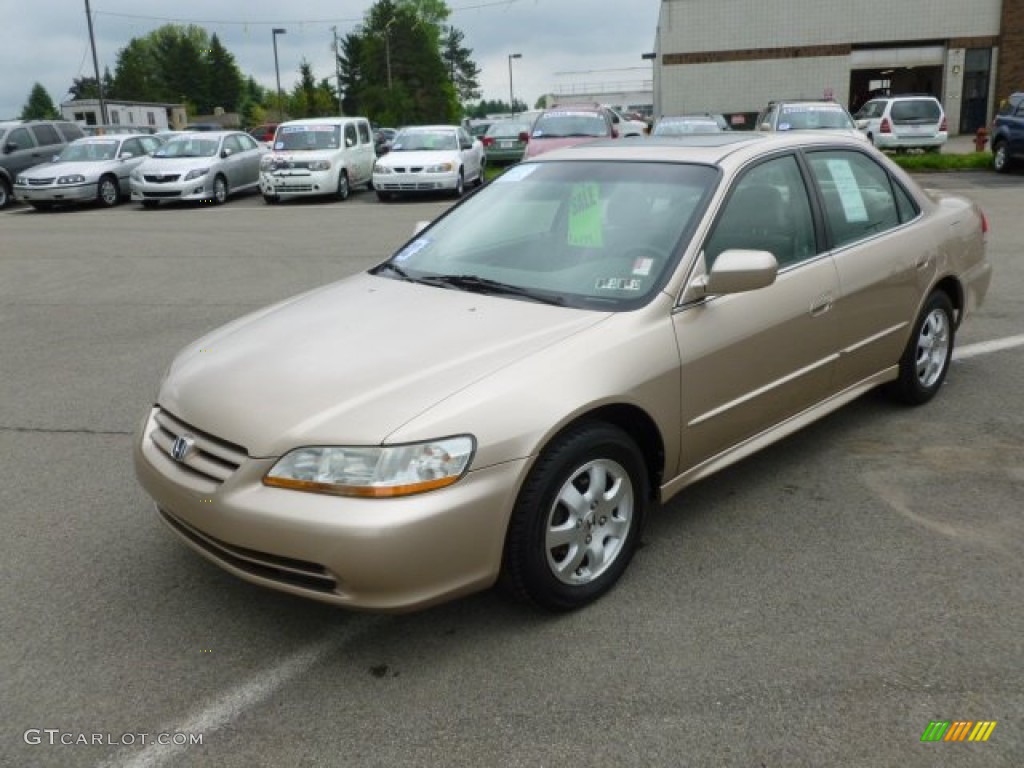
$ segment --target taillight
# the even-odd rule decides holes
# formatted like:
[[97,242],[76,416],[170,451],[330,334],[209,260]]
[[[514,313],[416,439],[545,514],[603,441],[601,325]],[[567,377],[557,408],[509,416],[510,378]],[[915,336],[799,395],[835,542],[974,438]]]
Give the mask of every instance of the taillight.
[[986,216],[983,211],[979,211],[981,218],[982,234],[986,236],[989,231],[989,225]]
[[891,133],[892,131],[891,125],[888,118],[883,117],[880,124],[879,133]]
[[482,138],[482,142],[484,147],[489,147],[493,145],[494,141],[493,137],[486,136]]
[[939,128],[940,132],[946,132],[948,124],[947,119],[945,115],[943,115]]

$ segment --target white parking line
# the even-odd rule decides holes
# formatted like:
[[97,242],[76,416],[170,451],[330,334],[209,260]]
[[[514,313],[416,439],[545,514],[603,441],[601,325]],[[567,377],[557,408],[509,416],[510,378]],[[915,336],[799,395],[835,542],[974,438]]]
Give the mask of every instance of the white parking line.
[[954,349],[953,360],[963,360],[982,355],[1014,348],[1024,346],[1024,334],[1021,334],[1012,336],[968,345]]
[[[278,690],[340,648],[345,638],[336,635],[328,639],[298,651],[276,666],[259,671],[243,683],[229,690],[202,709],[182,721],[160,730],[159,733],[178,734],[204,734],[204,741],[214,731],[233,721],[244,712],[270,697]],[[159,744],[154,741],[132,757],[114,760],[105,764],[105,768],[153,768],[164,764],[189,749],[189,745]]]

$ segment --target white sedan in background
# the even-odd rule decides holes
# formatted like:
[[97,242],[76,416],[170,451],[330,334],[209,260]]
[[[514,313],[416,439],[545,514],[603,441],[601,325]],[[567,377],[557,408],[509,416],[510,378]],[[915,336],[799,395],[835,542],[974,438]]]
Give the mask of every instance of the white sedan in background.
[[467,184],[482,185],[485,162],[483,146],[479,140],[472,138],[466,130],[459,126],[435,125],[403,128],[393,139],[389,153],[376,161],[373,173],[373,185],[380,200],[387,201],[397,194],[447,191],[456,197],[461,197]]
[[85,203],[96,203],[104,207],[113,207],[129,194],[129,174],[161,146],[161,140],[150,135],[107,135],[78,139],[68,144],[52,162],[35,166],[24,171],[16,177],[14,190],[17,199],[39,210],[47,210],[57,205]]

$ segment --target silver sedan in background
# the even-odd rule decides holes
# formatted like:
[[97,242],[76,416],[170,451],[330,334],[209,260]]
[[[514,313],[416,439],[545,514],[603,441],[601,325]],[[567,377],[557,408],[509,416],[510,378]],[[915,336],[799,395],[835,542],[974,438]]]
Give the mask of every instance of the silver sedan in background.
[[161,202],[180,201],[209,201],[216,205],[222,204],[231,194],[258,189],[260,160],[265,150],[248,134],[238,131],[207,131],[186,133],[172,138],[131,174],[131,198],[146,207],[157,207]]
[[129,174],[162,145],[161,140],[150,135],[112,135],[82,138],[68,144],[52,162],[35,166],[24,171],[16,177],[14,191],[17,199],[39,210],[47,210],[57,205],[95,202],[104,207],[113,207],[129,194]]

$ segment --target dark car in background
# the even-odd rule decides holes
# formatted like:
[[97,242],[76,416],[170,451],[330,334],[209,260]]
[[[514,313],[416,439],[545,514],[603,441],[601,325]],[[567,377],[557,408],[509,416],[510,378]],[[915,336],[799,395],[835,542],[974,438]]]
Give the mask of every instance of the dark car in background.
[[65,121],[12,121],[0,123],[0,210],[13,202],[12,192],[15,180],[19,173],[31,167],[51,161],[68,143],[84,136],[82,129],[76,124]]
[[993,164],[996,171],[1001,173],[1007,171],[1024,156],[1024,92],[1018,92],[1013,94],[1001,104],[993,123],[990,138],[990,144],[993,155]]
[[531,126],[530,122],[513,119],[508,119],[493,122],[482,137],[482,141],[488,164],[493,165],[503,165],[518,162],[522,159],[527,145],[527,137]]

